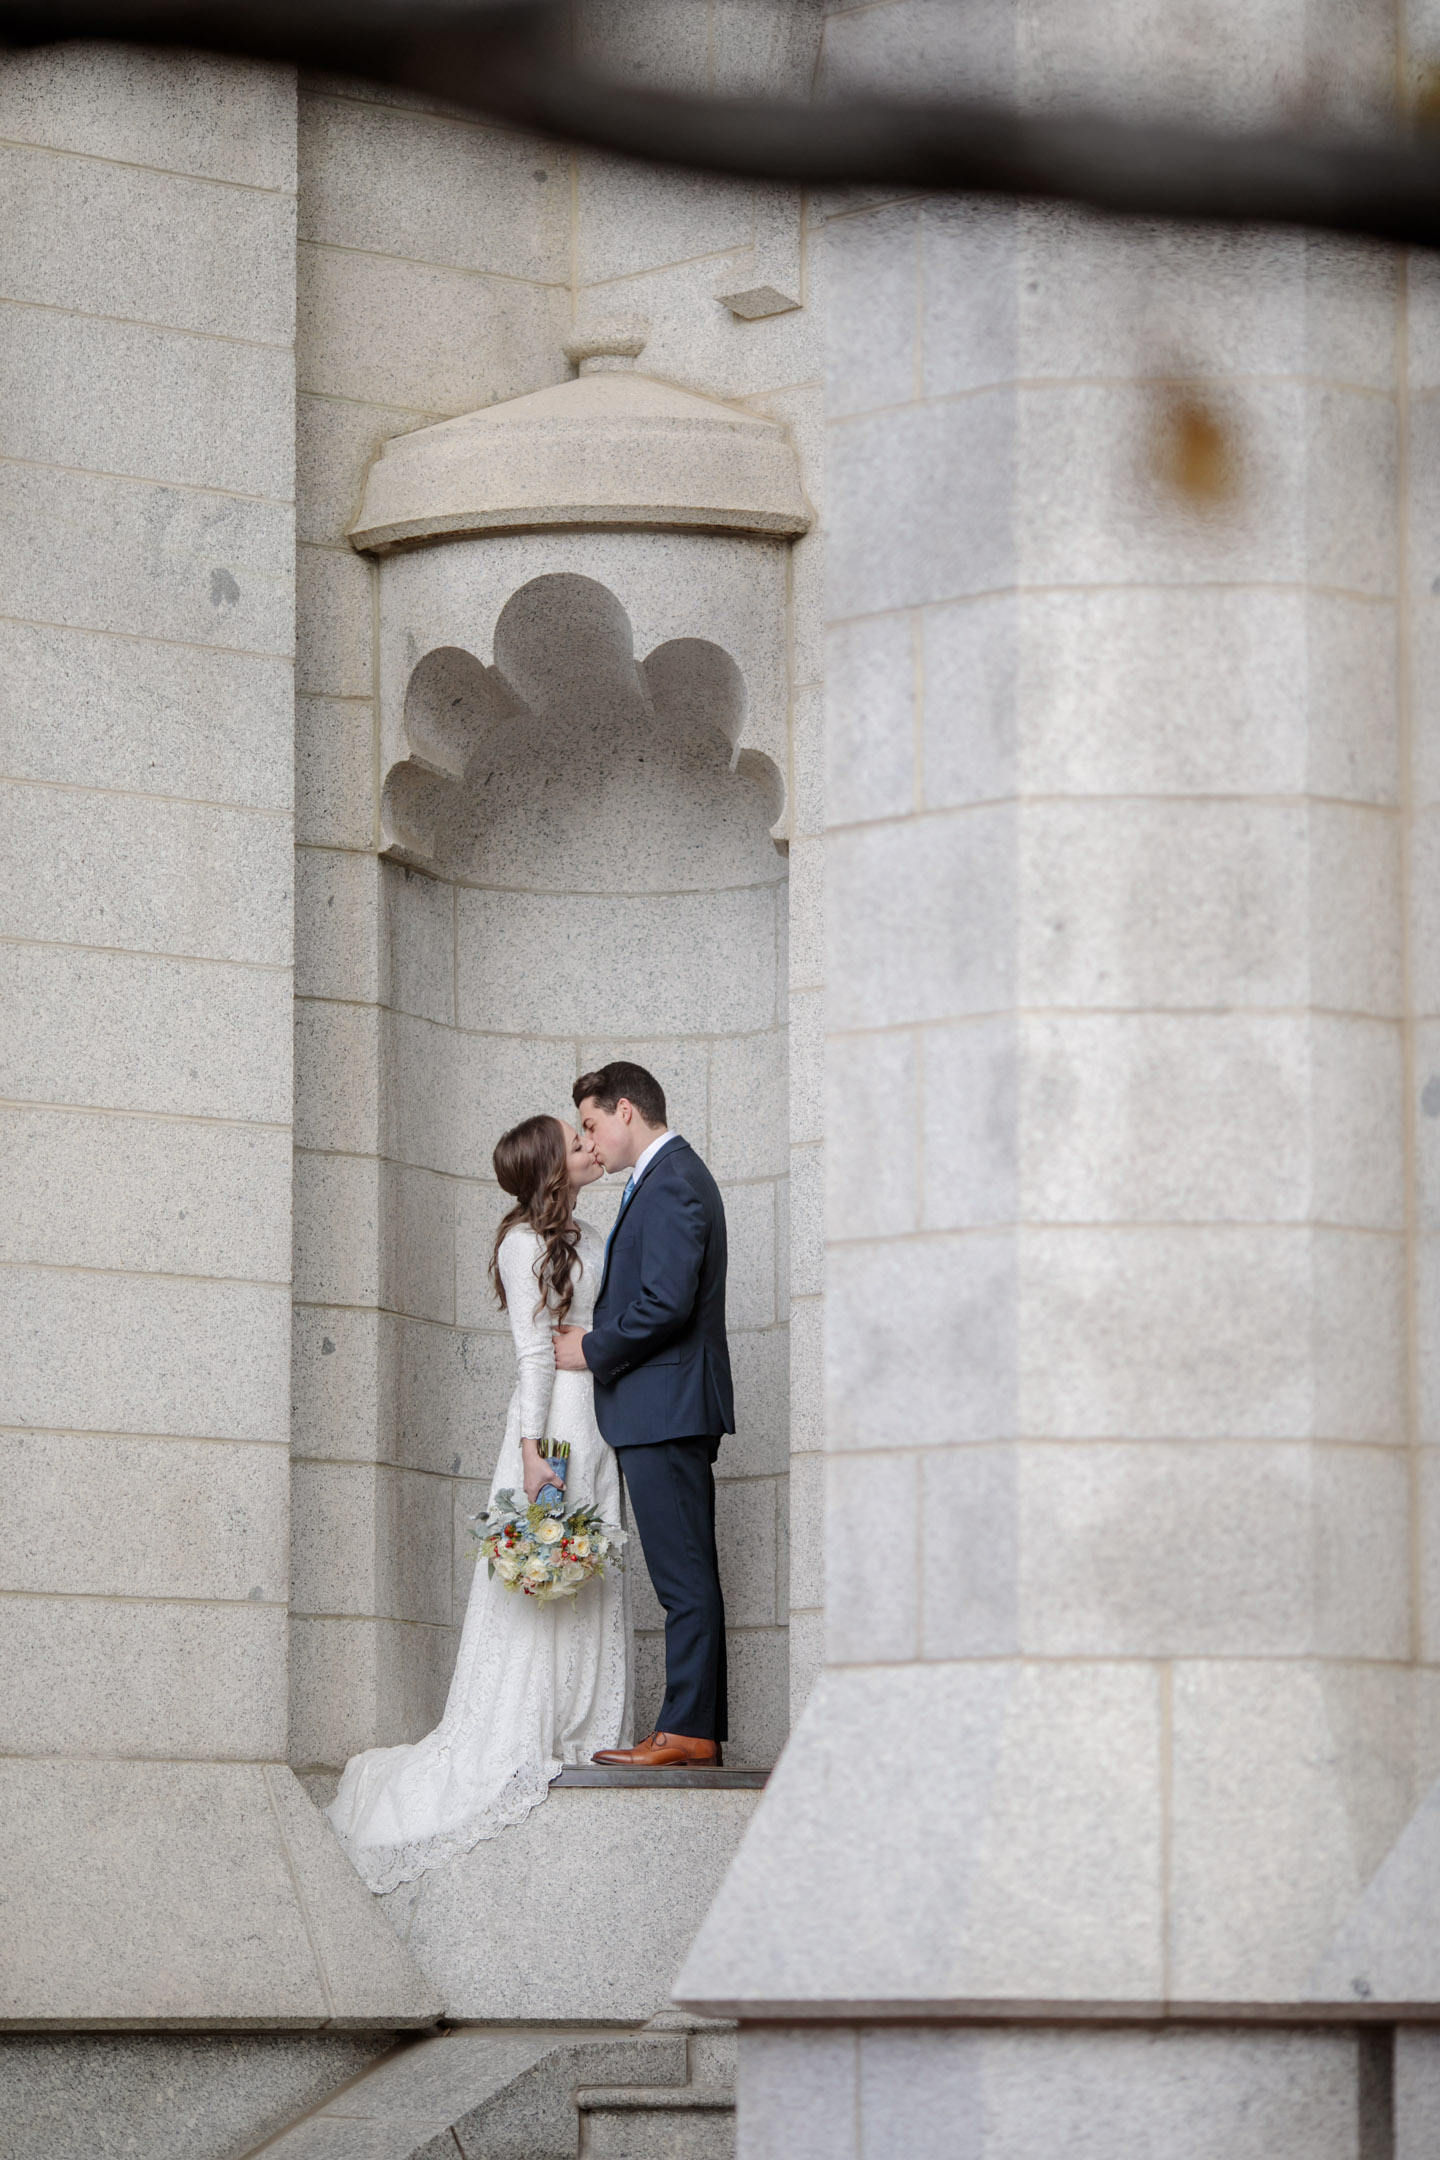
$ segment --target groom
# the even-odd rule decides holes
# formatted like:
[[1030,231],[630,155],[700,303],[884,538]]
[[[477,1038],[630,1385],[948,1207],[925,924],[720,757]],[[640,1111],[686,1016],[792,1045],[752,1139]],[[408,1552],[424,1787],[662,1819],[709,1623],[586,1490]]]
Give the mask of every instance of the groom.
[[666,1612],[666,1692],[655,1732],[634,1748],[601,1751],[594,1761],[625,1766],[719,1765],[727,1732],[724,1612],[715,1549],[713,1468],[722,1435],[734,1431],[733,1395],[725,1327],[726,1225],[720,1193],[706,1166],[682,1137],[667,1130],[664,1090],[644,1067],[618,1060],[579,1078],[572,1090],[582,1126],[606,1172],[630,1171],[589,1330],[563,1326],[555,1332],[555,1359],[560,1370],[592,1372],[598,1427],[619,1458],[652,1584]]

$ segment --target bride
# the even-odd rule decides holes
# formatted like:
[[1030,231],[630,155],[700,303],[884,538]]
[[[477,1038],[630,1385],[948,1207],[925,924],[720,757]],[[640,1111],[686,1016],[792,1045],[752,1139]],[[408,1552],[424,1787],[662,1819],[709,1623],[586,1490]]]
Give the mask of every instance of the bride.
[[[444,1718],[431,1734],[411,1745],[372,1749],[351,1759],[328,1817],[371,1891],[386,1892],[524,1819],[562,1767],[629,1740],[629,1609],[625,1577],[612,1565],[572,1597],[541,1603],[507,1587],[477,1564]],[[576,1193],[603,1174],[586,1141],[561,1119],[536,1115],[504,1135],[493,1153],[497,1180],[516,1202],[499,1225],[490,1267],[497,1298],[508,1314],[519,1371],[490,1494],[522,1487],[530,1501],[555,1477],[539,1451],[542,1439],[570,1442],[565,1482],[567,1510],[592,1501],[611,1524],[620,1524],[619,1466],[595,1424],[590,1375],[555,1371],[551,1332],[561,1322],[588,1326],[603,1272],[604,1241],[572,1213]]]

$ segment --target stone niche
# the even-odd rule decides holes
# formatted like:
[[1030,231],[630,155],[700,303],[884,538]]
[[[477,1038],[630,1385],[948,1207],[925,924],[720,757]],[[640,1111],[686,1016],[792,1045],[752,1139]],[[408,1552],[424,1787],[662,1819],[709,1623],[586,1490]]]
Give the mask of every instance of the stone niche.
[[[731,1639],[733,1761],[770,1763],[788,1731],[786,1596],[788,1409],[786,907],[787,621],[785,531],[805,522],[792,450],[776,426],[633,376],[597,412],[587,378],[488,412],[469,466],[456,453],[464,421],[402,438],[374,468],[355,544],[380,549],[381,781],[390,989],[382,1072],[381,1270],[401,1337],[394,1384],[395,1461],[423,1469],[412,1507],[416,1613],[436,1603],[434,1549],[451,1538],[450,1608],[408,1681],[404,1726],[417,1735],[439,1715],[470,1580],[459,1527],[484,1497],[514,1376],[508,1331],[486,1278],[494,1230],[506,1203],[492,1179],[491,1151],[502,1130],[538,1109],[567,1114],[576,1073],[613,1056],[635,1056],[663,1079],[674,1125],[704,1153],[723,1188],[731,1239],[729,1315],[741,1430],[720,1455],[719,1527]],[[663,1682],[661,1616],[636,1553],[636,1725],[655,1718]],[[568,518],[547,524],[544,504],[511,501],[538,456]],[[618,1185],[593,1187],[581,1211],[604,1229],[618,1204]],[[676,514],[685,467],[676,442],[693,454],[695,516]],[[510,410],[527,456],[504,439]]]

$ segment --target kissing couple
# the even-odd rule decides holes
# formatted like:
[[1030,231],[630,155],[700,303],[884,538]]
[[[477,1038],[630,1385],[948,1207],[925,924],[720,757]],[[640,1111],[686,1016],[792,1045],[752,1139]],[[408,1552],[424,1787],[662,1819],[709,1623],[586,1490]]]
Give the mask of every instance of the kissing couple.
[[[477,1565],[445,1712],[436,1730],[412,1745],[370,1749],[348,1762],[328,1816],[359,1873],[377,1894],[413,1879],[525,1818],[566,1764],[719,1766],[727,1727],[724,1613],[715,1544],[713,1467],[722,1437],[735,1427],[725,1316],[727,1241],[722,1196],[702,1159],[667,1123],[664,1089],[644,1067],[620,1060],[582,1076],[572,1089],[579,1129],[551,1115],[532,1116],[501,1137],[493,1157],[498,1184],[515,1200],[498,1227],[489,1273],[510,1323],[518,1370],[490,1498],[522,1488],[529,1503],[563,1480],[563,1510],[592,1505],[607,1524],[619,1524],[621,1470],[650,1578],[666,1614],[666,1693],[654,1733],[631,1747],[630,1592],[625,1574],[595,1574],[572,1596],[541,1603]],[[630,1173],[608,1241],[574,1213],[578,1193],[605,1173]]]

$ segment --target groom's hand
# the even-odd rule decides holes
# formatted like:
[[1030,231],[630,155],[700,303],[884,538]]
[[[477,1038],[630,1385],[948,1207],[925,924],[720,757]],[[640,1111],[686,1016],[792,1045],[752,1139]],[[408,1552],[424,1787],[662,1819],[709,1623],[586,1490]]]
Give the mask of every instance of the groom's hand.
[[555,1363],[558,1370],[583,1373],[588,1370],[582,1347],[585,1333],[580,1327],[566,1325],[555,1329],[553,1337]]

